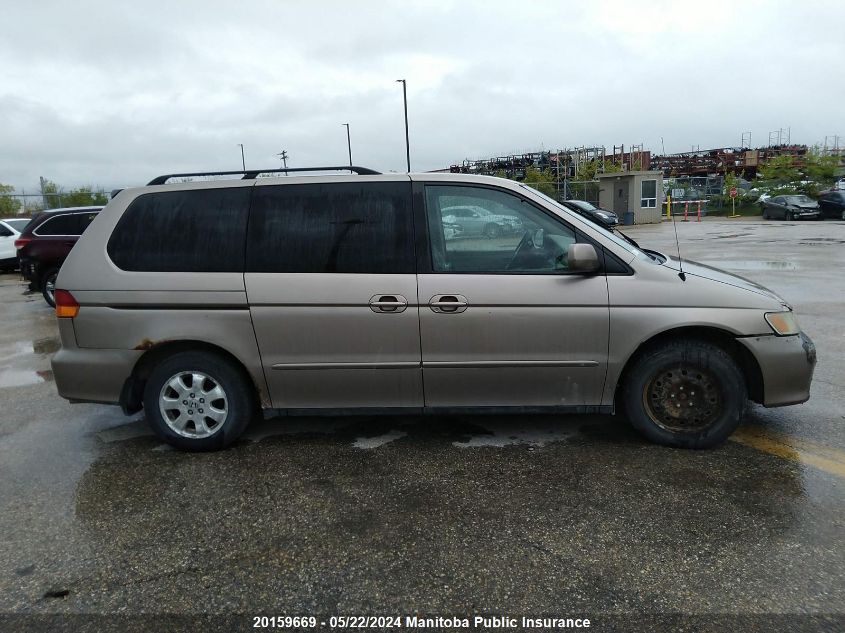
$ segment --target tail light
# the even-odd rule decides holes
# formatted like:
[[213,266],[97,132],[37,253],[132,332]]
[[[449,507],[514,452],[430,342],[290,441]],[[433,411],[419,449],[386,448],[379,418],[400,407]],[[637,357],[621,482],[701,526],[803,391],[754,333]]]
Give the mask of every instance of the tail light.
[[55,309],[57,317],[64,318],[73,318],[77,316],[79,312],[80,306],[70,292],[66,290],[56,289],[54,293]]
[[21,249],[33,240],[31,237],[20,237],[14,241],[14,245],[16,249]]

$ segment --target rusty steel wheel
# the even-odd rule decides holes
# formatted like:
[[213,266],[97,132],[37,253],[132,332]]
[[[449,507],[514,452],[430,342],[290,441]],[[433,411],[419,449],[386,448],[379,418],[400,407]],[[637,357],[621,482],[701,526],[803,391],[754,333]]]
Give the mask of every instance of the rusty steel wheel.
[[720,414],[723,398],[719,382],[709,371],[686,364],[681,364],[666,369],[647,382],[643,391],[643,404],[648,414],[658,426],[672,432],[694,432],[704,430],[713,424]]
[[620,395],[625,414],[633,426],[648,439],[659,444],[682,448],[707,448],[720,444],[737,428],[743,416],[747,395],[745,377],[734,358],[725,348],[711,341],[679,338],[653,345],[635,357],[627,371]]

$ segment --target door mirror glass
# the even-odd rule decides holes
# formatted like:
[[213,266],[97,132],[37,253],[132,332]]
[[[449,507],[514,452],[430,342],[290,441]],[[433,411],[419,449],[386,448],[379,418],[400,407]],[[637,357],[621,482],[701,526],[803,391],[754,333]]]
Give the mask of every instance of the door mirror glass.
[[569,244],[567,254],[568,270],[572,272],[584,273],[584,274],[597,272],[600,268],[600,264],[597,252],[594,246],[590,244],[580,243]]
[[543,249],[544,245],[544,231],[541,227],[534,232],[532,239],[532,244],[535,249]]

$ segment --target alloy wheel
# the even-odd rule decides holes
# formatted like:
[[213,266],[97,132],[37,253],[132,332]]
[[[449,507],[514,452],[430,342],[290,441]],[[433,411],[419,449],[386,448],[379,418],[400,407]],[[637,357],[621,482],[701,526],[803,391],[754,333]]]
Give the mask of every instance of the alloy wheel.
[[174,375],[164,383],[159,396],[159,406],[162,417],[170,429],[181,436],[196,439],[208,437],[214,434],[225,424],[229,411],[227,395],[219,382],[207,374],[199,371],[182,371]]

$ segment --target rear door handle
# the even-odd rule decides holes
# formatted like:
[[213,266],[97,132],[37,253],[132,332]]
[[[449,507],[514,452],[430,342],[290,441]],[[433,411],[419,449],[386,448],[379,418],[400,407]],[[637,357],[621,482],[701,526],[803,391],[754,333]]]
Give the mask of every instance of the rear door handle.
[[449,314],[464,312],[468,306],[468,302],[465,296],[461,295],[434,295],[429,302],[429,307],[436,313],[444,313]]
[[401,313],[406,309],[408,304],[406,298],[400,295],[375,295],[369,299],[369,306],[373,312],[382,313]]

